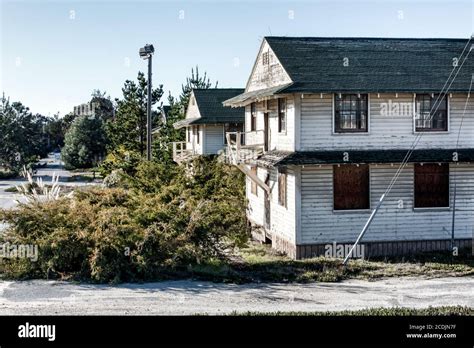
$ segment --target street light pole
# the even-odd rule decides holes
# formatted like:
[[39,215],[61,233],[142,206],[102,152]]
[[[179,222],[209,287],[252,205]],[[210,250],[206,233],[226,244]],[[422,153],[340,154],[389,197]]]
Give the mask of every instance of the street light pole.
[[147,88],[148,86],[147,117],[147,160],[151,162],[151,153],[152,133],[152,124],[151,109],[152,99],[151,95],[152,93],[152,56],[150,53],[148,60],[148,81]]
[[152,44],[148,44],[141,48],[140,47],[139,53],[140,57],[148,60],[148,71],[147,94],[147,147],[146,151],[147,155],[147,160],[150,161],[151,159],[151,154],[152,132],[152,119],[151,115],[152,95],[152,56],[154,52],[154,48]]

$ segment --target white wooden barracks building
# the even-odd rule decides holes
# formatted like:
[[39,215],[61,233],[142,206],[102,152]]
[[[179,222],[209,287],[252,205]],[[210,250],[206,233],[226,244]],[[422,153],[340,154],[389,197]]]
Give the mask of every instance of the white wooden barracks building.
[[185,130],[186,140],[182,142],[177,142],[173,143],[173,157],[174,161],[179,163],[188,160],[197,155],[215,155],[226,148],[226,132],[230,132],[243,131],[244,115],[244,108],[230,108],[224,107],[222,103],[227,99],[243,93],[244,89],[232,88],[212,88],[208,89],[193,89],[191,93],[188,107],[186,111],[185,118],[175,123],[174,127],[178,129],[182,128]]
[[229,147],[231,160],[247,174],[248,217],[256,227],[260,227],[273,246],[294,258],[303,258],[323,254],[328,243],[352,244],[355,240],[411,148],[415,145],[406,165],[390,191],[362,241],[366,256],[400,254],[421,251],[450,249],[453,223],[453,207],[455,202],[454,240],[457,247],[471,247],[474,224],[474,99],[468,97],[474,71],[474,50],[469,57],[471,45],[466,39],[301,38],[281,37],[265,37],[262,44],[244,92],[224,102],[227,107],[245,107],[245,130]]

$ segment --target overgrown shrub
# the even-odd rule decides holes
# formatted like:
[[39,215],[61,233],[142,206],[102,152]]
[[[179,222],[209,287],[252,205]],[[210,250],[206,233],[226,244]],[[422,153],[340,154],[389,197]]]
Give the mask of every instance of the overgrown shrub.
[[246,243],[248,235],[245,213],[245,198],[243,186],[243,176],[238,170],[210,159],[198,159],[193,165],[195,176],[189,176],[183,168],[176,166],[171,167],[153,163],[139,163],[134,176],[123,175],[126,188],[90,188],[78,191],[71,198],[64,197],[52,202],[21,204],[13,210],[0,211],[0,220],[9,224],[4,234],[0,236],[0,243],[39,245],[39,259],[35,262],[23,259],[4,259],[0,267],[7,276],[17,278],[63,278],[86,279],[99,282],[113,282],[154,279],[159,278],[162,273],[215,259],[224,260],[231,255],[234,247]]
[[120,170],[130,175],[134,174],[138,165],[142,159],[140,153],[129,150],[122,146],[109,153],[99,167],[99,170],[102,176],[105,177],[111,174],[115,170]]

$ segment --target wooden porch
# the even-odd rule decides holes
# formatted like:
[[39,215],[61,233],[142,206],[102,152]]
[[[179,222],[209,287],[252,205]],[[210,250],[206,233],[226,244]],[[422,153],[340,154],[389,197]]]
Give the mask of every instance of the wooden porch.
[[257,131],[245,132],[228,132],[225,134],[227,143],[225,154],[226,162],[236,166],[247,176],[259,186],[265,190],[270,195],[270,187],[254,173],[251,171],[250,166],[255,166],[258,158],[265,153],[266,149],[265,137],[265,133],[262,129]]
[[187,148],[187,142],[174,142],[172,143],[173,147],[173,161],[179,164],[185,162],[190,161],[193,157],[195,154],[194,150],[191,148]]

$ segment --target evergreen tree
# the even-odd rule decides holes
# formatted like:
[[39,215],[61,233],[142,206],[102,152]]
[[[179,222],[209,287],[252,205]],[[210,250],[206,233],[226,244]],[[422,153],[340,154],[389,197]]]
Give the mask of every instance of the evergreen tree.
[[[146,123],[147,101],[147,81],[143,72],[138,72],[137,82],[129,80],[126,81],[122,89],[123,95],[123,100],[116,99],[117,107],[114,119],[107,123],[106,131],[109,142],[108,149],[110,153],[122,146],[127,150],[139,153],[144,156],[146,147]],[[158,88],[152,90],[152,107],[161,99],[163,92],[161,84]]]
[[[182,108],[183,118],[189,103],[190,94],[193,89],[207,89],[212,87],[212,84],[205,71],[204,76],[199,76],[199,69],[197,65],[194,73],[194,69],[191,69],[191,76],[186,79],[186,84],[182,85],[182,90],[179,99],[179,103]],[[218,81],[216,81],[214,88],[217,88],[218,84]]]
[[65,164],[66,168],[72,169],[77,168],[89,168],[95,166],[103,157],[105,153],[106,141],[106,135],[102,119],[95,116],[78,116],[74,121],[66,134],[64,144],[62,151],[62,158]]
[[98,89],[92,91],[92,98],[90,102],[96,104],[95,113],[96,116],[101,118],[105,121],[111,120],[113,118],[115,110],[114,111],[114,106],[109,96],[106,97],[106,92],[102,92]]
[[10,100],[3,95],[0,101],[0,167],[12,170],[17,170],[24,165],[28,165],[35,162],[40,157],[47,155],[47,138],[45,135],[45,126],[47,118],[39,114],[34,114],[30,112],[29,108],[18,102],[10,103]]

